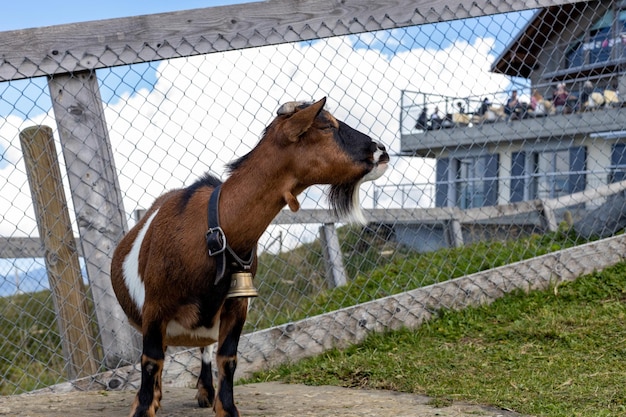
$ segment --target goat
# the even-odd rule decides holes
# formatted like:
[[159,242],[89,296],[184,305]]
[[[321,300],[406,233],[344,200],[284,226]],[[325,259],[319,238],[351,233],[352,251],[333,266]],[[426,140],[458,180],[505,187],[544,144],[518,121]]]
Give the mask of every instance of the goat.
[[[113,255],[111,270],[112,284],[119,302],[132,324],[142,333],[141,384],[131,408],[130,417],[154,417],[162,399],[161,380],[165,348],[169,346],[205,347],[217,341],[216,363],[218,368],[217,394],[213,385],[211,367],[204,351],[196,398],[200,407],[212,406],[218,417],[239,417],[233,395],[233,384],[239,339],[247,314],[248,298],[227,298],[232,275],[242,268],[256,274],[256,244],[268,225],[286,204],[294,212],[299,209],[298,194],[313,184],[330,184],[329,202],[338,216],[364,220],[358,204],[359,187],[362,182],[380,177],[387,168],[389,157],[384,146],[333,117],[325,108],[326,98],[314,103],[290,102],[282,105],[255,148],[228,166],[230,177],[223,183],[214,176],[206,174],[189,187],[171,191],[157,198],[145,215],[118,244]],[[213,205],[219,226],[213,227],[207,213]],[[226,262],[220,257],[228,255]]]

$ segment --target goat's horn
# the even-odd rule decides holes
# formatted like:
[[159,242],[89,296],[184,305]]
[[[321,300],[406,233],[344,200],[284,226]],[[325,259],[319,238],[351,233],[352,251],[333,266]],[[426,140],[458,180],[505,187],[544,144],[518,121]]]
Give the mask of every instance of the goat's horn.
[[277,115],[289,115],[295,113],[296,109],[301,106],[307,104],[307,102],[305,101],[292,101],[283,104],[280,107],[277,111]]

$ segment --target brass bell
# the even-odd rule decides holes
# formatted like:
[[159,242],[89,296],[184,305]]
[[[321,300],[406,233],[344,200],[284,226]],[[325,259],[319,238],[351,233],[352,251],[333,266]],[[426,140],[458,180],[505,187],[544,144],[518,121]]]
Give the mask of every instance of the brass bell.
[[232,275],[230,288],[227,294],[227,298],[244,297],[258,297],[258,292],[253,283],[253,275],[249,272],[237,272]]

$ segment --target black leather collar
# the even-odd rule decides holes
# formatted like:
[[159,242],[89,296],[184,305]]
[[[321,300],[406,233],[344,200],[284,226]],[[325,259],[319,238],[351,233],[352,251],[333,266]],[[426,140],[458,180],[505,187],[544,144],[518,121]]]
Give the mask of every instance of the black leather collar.
[[209,201],[208,206],[208,224],[209,228],[206,234],[206,239],[209,255],[215,259],[216,265],[216,271],[215,284],[217,285],[224,276],[226,272],[226,268],[229,263],[237,272],[250,270],[257,251],[253,250],[243,258],[237,255],[228,244],[225,234],[219,224],[219,210],[218,206],[221,189],[221,184],[214,189]]

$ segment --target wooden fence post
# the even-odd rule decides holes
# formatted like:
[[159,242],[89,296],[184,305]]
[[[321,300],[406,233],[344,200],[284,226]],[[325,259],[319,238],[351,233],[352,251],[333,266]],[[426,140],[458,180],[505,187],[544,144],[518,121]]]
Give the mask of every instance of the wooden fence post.
[[55,148],[52,129],[46,126],[25,128],[20,134],[20,138],[40,236],[45,252],[45,263],[56,309],[64,355],[68,364],[67,368],[69,379],[94,375],[98,369],[98,362],[95,357],[95,341],[89,323],[84,285],[82,279],[76,243],[74,238]]
[[60,74],[50,78],[48,83],[66,166],[80,236],[80,240],[96,309],[104,355],[104,363],[109,367],[116,367],[122,363],[136,363],[140,354],[140,338],[137,332],[131,327],[114,294],[110,280],[110,265],[114,248],[128,228],[103,110],[103,106],[95,73],[86,71],[69,74]]
[[444,220],[443,225],[446,239],[448,243],[449,247],[456,248],[463,247],[464,243],[461,224],[459,220],[455,218],[450,218],[452,219]]
[[326,267],[326,278],[331,288],[343,286],[347,284],[347,280],[342,258],[341,250],[335,226],[331,223],[323,224],[320,228],[320,238],[322,246],[323,256]]
[[554,232],[558,230],[558,226],[555,214],[553,209],[548,201],[540,200],[538,202],[538,212],[542,226],[545,230],[550,232]]

